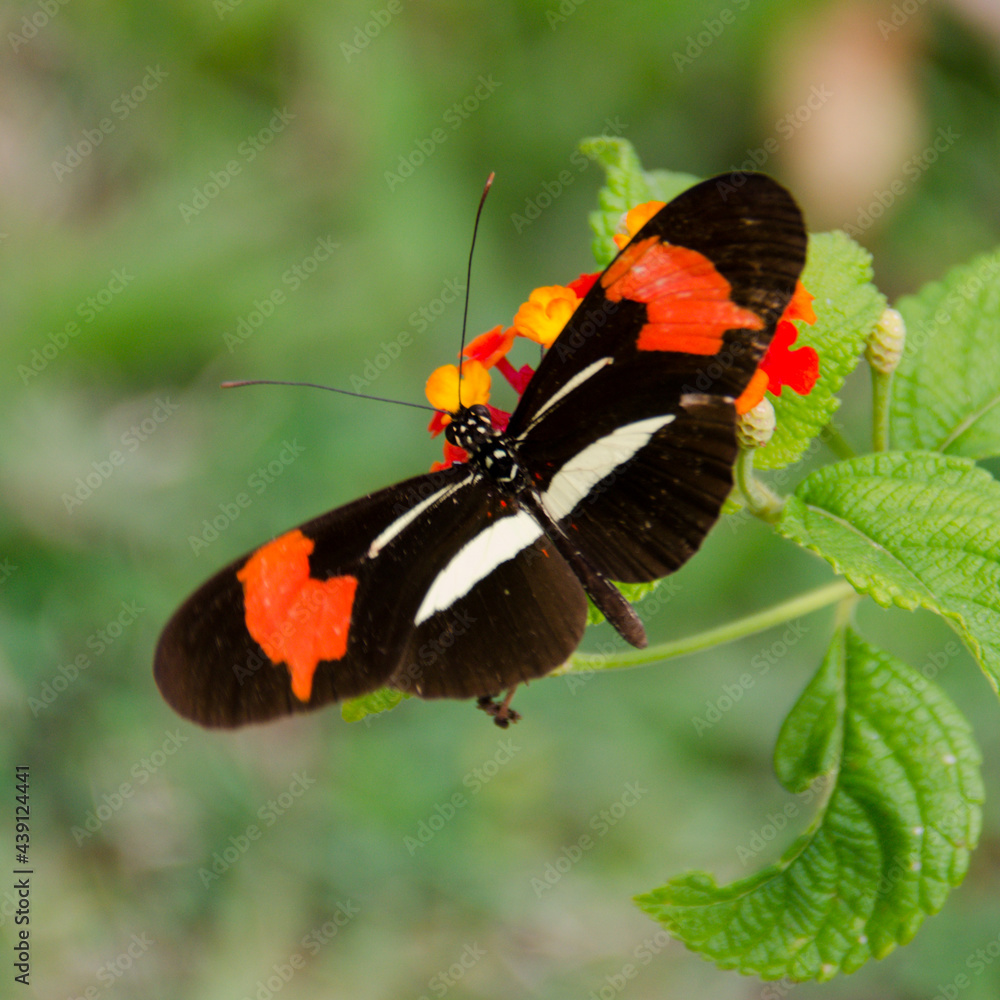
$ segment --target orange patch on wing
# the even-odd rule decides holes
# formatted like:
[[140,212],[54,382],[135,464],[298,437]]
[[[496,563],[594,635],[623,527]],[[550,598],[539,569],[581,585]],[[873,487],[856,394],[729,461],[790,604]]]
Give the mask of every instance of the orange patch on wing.
[[243,585],[247,630],[274,664],[286,663],[290,674],[292,691],[299,701],[306,702],[310,699],[314,673],[320,661],[341,659],[346,652],[357,578],[349,575],[320,580],[311,577],[308,557],[314,549],[314,542],[295,529],[265,545],[252,555],[236,576]]
[[616,302],[626,299],[646,303],[647,321],[640,331],[637,343],[638,350],[657,350],[703,355],[716,354],[721,349],[723,333],[730,329],[745,328],[756,330],[763,328],[762,319],[751,310],[739,306],[732,301],[730,284],[704,255],[688,248],[663,243],[658,237],[650,237],[629,245],[603,275],[601,281],[609,299]]

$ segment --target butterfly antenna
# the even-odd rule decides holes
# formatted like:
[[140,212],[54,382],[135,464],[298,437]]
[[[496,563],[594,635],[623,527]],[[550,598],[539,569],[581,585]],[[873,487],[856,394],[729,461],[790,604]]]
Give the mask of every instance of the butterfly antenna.
[[495,172],[491,172],[486,181],[476,213],[467,269],[466,292],[462,324],[461,341],[459,357],[458,404],[458,410],[462,409],[461,394],[461,370],[466,334],[472,263],[479,223],[485,201],[495,177]]
[[221,388],[234,388],[255,385],[274,385],[308,387],[320,389],[354,397],[434,411],[433,407],[428,405],[363,394],[319,384],[305,382],[274,380],[254,379],[256,380],[242,380],[228,381],[221,383]]

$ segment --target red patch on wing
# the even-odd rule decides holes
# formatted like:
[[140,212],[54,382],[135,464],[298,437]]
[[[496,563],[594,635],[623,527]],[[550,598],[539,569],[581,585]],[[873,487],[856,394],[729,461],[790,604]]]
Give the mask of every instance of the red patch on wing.
[[637,343],[638,350],[657,350],[702,355],[714,355],[721,349],[723,332],[735,328],[761,329],[764,323],[757,314],[734,303],[731,299],[731,286],[706,256],[688,248],[664,243],[654,236],[630,244],[601,277],[601,283],[611,301],[629,299],[647,304],[647,321],[640,331]]
[[274,664],[287,663],[292,690],[298,701],[307,702],[310,698],[314,673],[320,660],[340,660],[346,652],[357,578],[349,575],[320,580],[311,577],[308,558],[315,544],[297,529],[277,538],[255,552],[237,574],[244,587],[245,614],[247,629]]

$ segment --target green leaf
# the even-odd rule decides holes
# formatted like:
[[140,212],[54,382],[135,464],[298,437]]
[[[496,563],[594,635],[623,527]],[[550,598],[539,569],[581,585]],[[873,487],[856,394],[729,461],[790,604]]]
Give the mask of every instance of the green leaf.
[[1000,688],[1000,485],[989,474],[965,459],[926,452],[886,452],[832,464],[808,476],[788,501],[776,527],[782,534],[824,557],[861,593],[868,594],[882,606],[923,607],[941,615],[963,636],[994,688]]
[[791,792],[802,793],[818,778],[836,771],[842,750],[845,688],[842,657],[831,655],[839,647],[835,645],[783,724],[775,750],[775,771],[783,786]]
[[[811,828],[774,864],[745,879],[720,887],[708,873],[691,872],[636,900],[639,906],[689,947],[720,966],[769,979],[826,980],[840,972],[850,972],[911,939],[927,915],[939,911],[952,887],[961,883],[979,835],[983,795],[978,752],[966,721],[942,691],[902,662],[862,641],[851,629],[837,633],[818,676],[806,690],[779,742],[779,755],[794,774],[807,774],[806,759],[828,763],[829,796]],[[828,717],[831,694],[841,717],[831,730]],[[814,752],[829,741],[836,734],[835,756]],[[809,719],[815,720],[819,733],[809,729]],[[803,761],[794,765],[796,750]]]
[[402,701],[410,697],[410,695],[398,690],[387,688],[383,688],[357,698],[346,700],[341,705],[342,718],[347,722],[359,722],[367,716],[381,713],[393,709]]
[[599,209],[589,215],[595,238],[592,245],[595,258],[600,267],[605,267],[619,252],[612,238],[618,231],[623,214],[636,205],[651,200],[669,201],[700,179],[692,175],[665,171],[645,172],[632,144],[623,139],[598,136],[582,140],[578,149],[604,169],[606,174],[606,184],[599,192]]
[[893,380],[891,427],[893,447],[908,449],[929,449],[976,459],[1000,454],[1000,250],[951,270],[942,281],[927,285],[915,296],[901,299],[897,306],[905,321],[907,330],[905,352]]
[[795,322],[799,333],[792,350],[811,345],[820,357],[820,377],[810,395],[800,396],[786,386],[780,396],[769,396],[775,408],[777,424],[772,441],[755,453],[755,466],[760,469],[779,469],[799,460],[839,407],[838,393],[846,377],[855,367],[864,349],[868,334],[878,320],[886,304],[884,297],[871,282],[871,255],[841,231],[814,235],[810,239],[802,282],[815,299],[816,322],[811,326],[800,321]]

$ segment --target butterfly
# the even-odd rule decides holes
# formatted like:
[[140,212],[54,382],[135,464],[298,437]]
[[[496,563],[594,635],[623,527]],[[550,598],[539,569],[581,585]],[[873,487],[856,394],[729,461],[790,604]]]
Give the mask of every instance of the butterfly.
[[499,695],[554,670],[570,657],[585,632],[588,596],[626,641],[645,646],[644,624],[613,582],[654,581],[675,571],[691,557],[714,524],[732,487],[737,448],[735,402],[752,378],[796,287],[805,260],[806,236],[801,212],[789,192],[764,174],[748,174],[739,188],[719,178],[693,186],[654,214],[598,277],[539,364],[503,432],[494,428],[486,406],[455,404],[446,438],[469,453],[469,461],[389,486],[307,522],[235,561],[203,584],[168,621],[155,652],[154,672],[161,694],[179,714],[205,726],[233,727],[306,711],[388,687],[425,698],[477,698],[501,726],[518,716]]

